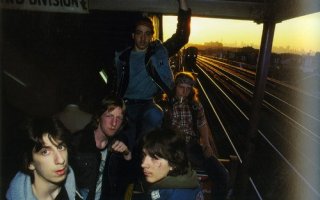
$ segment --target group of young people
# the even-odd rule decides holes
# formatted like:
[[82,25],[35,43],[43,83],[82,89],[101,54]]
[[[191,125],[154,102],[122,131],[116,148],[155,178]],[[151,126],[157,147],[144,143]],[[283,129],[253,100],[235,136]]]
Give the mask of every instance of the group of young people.
[[[213,199],[224,199],[227,191],[228,172],[221,164],[216,157],[216,153],[211,134],[202,106],[197,96],[196,79],[192,72],[180,72],[174,76],[168,62],[169,57],[177,53],[189,40],[191,12],[186,0],[179,0],[178,22],[176,32],[164,43],[153,39],[154,29],[152,21],[148,17],[143,17],[137,21],[132,32],[132,38],[135,45],[115,54],[116,79],[112,96],[102,100],[100,107],[94,114],[90,123],[81,130],[71,134],[60,121],[53,117],[44,117],[31,120],[20,142],[23,159],[23,166],[13,179],[5,197],[10,200],[25,199],[51,200],[66,199],[104,199],[121,200],[125,198],[129,184],[141,181],[146,188],[145,199],[164,199],[169,200],[173,199],[196,200],[204,199],[194,168],[200,165],[205,168],[214,182]],[[160,103],[161,107],[154,101],[154,96],[161,92],[165,93],[167,98]]]

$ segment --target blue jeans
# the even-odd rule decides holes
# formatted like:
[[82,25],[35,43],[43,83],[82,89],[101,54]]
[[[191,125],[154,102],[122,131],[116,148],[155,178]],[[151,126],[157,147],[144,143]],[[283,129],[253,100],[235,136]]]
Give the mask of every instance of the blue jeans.
[[141,158],[142,153],[141,142],[144,135],[148,132],[156,128],[160,128],[162,125],[163,117],[163,113],[161,108],[151,100],[143,103],[129,103],[131,102],[126,103],[126,113],[128,120],[127,124],[122,131],[128,138],[128,145],[133,155],[131,169],[127,169],[133,174],[130,174],[128,178],[134,181],[140,181],[144,178],[141,167],[142,157]]
[[126,113],[128,118],[128,122],[127,126],[123,129],[124,134],[128,137],[128,141],[129,147],[131,150],[136,148],[142,138],[144,134],[156,128],[160,128],[162,124],[163,118],[163,113],[161,108],[151,100],[144,103],[126,104]]

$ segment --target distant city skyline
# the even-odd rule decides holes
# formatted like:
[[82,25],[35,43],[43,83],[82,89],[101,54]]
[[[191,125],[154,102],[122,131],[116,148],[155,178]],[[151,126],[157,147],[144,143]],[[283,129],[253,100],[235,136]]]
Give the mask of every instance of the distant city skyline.
[[[191,33],[189,43],[194,44],[203,44],[209,42],[221,42],[225,46],[241,47],[246,46],[251,46],[255,48],[259,48],[260,44],[263,26],[262,24],[258,24],[252,21],[209,18],[192,17],[191,22]],[[273,51],[281,53],[286,52],[291,52],[305,54],[313,54],[320,51],[320,12],[287,20],[276,24],[275,33],[273,43]],[[176,28],[176,16],[164,16],[163,20],[164,28],[164,40],[171,36],[174,32]]]

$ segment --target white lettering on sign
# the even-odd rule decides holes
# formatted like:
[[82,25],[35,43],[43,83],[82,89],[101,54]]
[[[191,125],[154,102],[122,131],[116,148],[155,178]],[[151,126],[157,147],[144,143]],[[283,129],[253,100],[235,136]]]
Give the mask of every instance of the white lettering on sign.
[[9,9],[27,10],[38,11],[59,12],[67,12],[84,13],[88,13],[88,0],[0,0],[0,8]]

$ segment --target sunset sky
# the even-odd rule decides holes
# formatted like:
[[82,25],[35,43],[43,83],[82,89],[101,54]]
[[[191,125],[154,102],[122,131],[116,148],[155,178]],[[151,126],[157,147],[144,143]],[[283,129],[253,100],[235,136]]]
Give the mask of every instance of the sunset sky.
[[[256,46],[256,47],[260,45],[263,24],[257,24],[252,21],[206,18],[192,17],[191,22],[191,33],[189,43],[203,44],[203,43],[211,41],[216,42],[222,42],[225,46],[229,46],[229,45],[241,47],[245,45]],[[317,13],[287,20],[277,24],[276,25],[273,47],[280,47],[294,49],[306,52],[312,51],[313,52],[320,52],[320,12]],[[166,16],[163,18],[164,30],[164,40],[173,34],[176,28],[177,21],[176,16]]]

